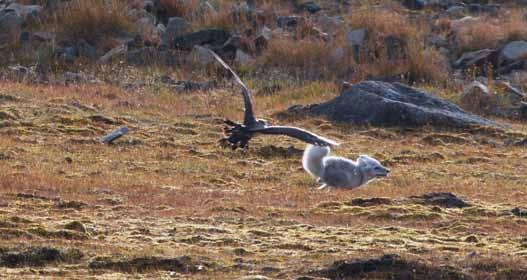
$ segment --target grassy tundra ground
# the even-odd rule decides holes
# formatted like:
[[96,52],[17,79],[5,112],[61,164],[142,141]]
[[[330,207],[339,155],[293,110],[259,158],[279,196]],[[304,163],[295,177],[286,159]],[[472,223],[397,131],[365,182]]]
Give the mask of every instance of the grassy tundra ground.
[[[527,267],[527,218],[513,208],[527,205],[526,148],[501,145],[508,138],[506,134],[397,130],[331,124],[323,119],[276,119],[275,114],[294,104],[307,104],[328,99],[338,93],[332,84],[316,83],[287,87],[272,95],[255,95],[257,115],[282,123],[305,127],[342,143],[336,154],[353,157],[363,152],[376,156],[393,170],[389,177],[352,191],[318,191],[316,183],[301,169],[300,158],[304,144],[287,138],[267,137],[255,138],[248,152],[221,149],[216,143],[221,136],[222,117],[242,118],[241,99],[237,89],[224,88],[209,92],[174,94],[165,89],[124,90],[108,85],[40,86],[3,82],[0,87],[0,274],[9,278],[85,278],[120,279],[127,277],[229,279],[247,275],[264,275],[271,278],[293,278],[303,275],[320,276],[316,271],[328,267],[336,260],[376,258],[384,254],[399,254],[404,261],[421,263],[427,271],[446,267],[477,278],[524,279]],[[452,192],[472,205],[466,208],[448,208],[420,203],[411,197],[432,192]],[[110,147],[97,143],[96,138],[120,125],[129,125],[131,133]],[[379,270],[354,276],[385,279],[391,273],[420,273],[395,266],[390,270]],[[357,202],[357,198],[387,198],[369,206]],[[526,129],[521,125],[513,125],[516,130]]]

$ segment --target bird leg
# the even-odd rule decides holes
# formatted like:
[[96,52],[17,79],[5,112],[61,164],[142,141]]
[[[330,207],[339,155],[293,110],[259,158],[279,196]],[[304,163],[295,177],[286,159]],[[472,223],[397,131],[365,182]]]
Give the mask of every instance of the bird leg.
[[225,125],[223,129],[224,135],[225,137],[219,140],[220,146],[225,147],[229,147],[234,150],[238,148],[245,149],[248,147],[248,143],[251,137],[251,134],[246,127],[242,124],[233,121],[225,118],[224,123]]

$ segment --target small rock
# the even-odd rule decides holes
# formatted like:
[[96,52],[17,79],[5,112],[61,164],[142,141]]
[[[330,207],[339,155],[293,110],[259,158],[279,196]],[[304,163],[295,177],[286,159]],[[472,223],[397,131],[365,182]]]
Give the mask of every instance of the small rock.
[[54,37],[54,34],[50,32],[42,31],[35,31],[37,32],[33,32],[32,37],[36,40],[42,42],[47,42],[51,41]]
[[451,193],[429,193],[421,196],[413,196],[409,198],[414,201],[421,204],[434,205],[449,208],[463,208],[468,207],[471,205]]
[[59,83],[60,82],[67,85],[67,84],[76,83],[82,83],[87,82],[91,79],[85,75],[81,73],[68,72],[64,72],[59,79]]
[[127,64],[136,66],[159,65],[173,65],[175,62],[175,57],[171,55],[169,51],[165,50],[161,50],[154,47],[141,47],[127,52],[124,57]]
[[101,64],[106,64],[110,62],[115,58],[123,55],[126,53],[127,49],[125,45],[121,45],[119,46],[114,48],[109,51],[101,57],[98,59],[98,63]]
[[344,21],[343,21],[342,17],[338,16],[334,16],[322,15],[318,17],[318,26],[320,26],[324,32],[326,32],[330,34],[334,34],[335,32],[339,30],[339,28],[343,26]]
[[78,221],[73,221],[64,225],[64,228],[70,230],[76,231],[78,232],[85,233],[87,232],[86,228],[84,224]]
[[202,91],[206,91],[211,90],[217,87],[217,82],[213,80],[205,82],[197,82],[188,80],[186,81],[175,81],[173,85],[175,85],[174,86],[178,92],[183,92]]
[[307,11],[312,14],[314,14],[321,10],[320,6],[319,6],[313,1],[309,1],[298,4],[297,6],[296,6],[298,10],[303,11],[303,10]]
[[254,58],[253,58],[248,54],[239,49],[236,52],[234,62],[237,64],[242,65],[246,65],[251,63],[254,62]]
[[249,254],[249,253],[246,249],[242,248],[237,248],[233,250],[233,253],[238,256],[245,256]]
[[218,47],[223,45],[232,37],[228,31],[221,29],[205,29],[202,30],[175,37],[173,41],[173,45],[176,49],[191,50],[194,46],[199,45],[210,45],[214,47]]
[[268,280],[271,278],[265,277],[267,276],[257,275],[252,275],[250,276],[245,276],[238,279],[241,280]]
[[189,30],[190,26],[187,22],[187,21],[182,18],[178,17],[171,17],[168,21],[165,32],[162,36],[162,44],[169,46],[171,45],[174,39],[175,38],[183,35]]
[[505,81],[496,81],[496,86],[501,89],[502,93],[505,94],[506,101],[511,105],[518,105],[523,101],[527,100],[527,95],[521,91],[517,88],[511,85],[509,82]]
[[112,142],[128,133],[129,130],[128,127],[124,126],[125,127],[121,127],[113,131],[109,134],[101,138],[101,143],[106,144],[111,144]]
[[56,207],[58,208],[67,209],[74,209],[79,210],[87,206],[87,204],[83,202],[77,201],[60,201],[56,203]]
[[78,51],[78,55],[82,57],[85,57],[90,59],[93,60],[97,59],[97,49],[93,46],[87,42],[83,39],[82,39],[77,42],[76,47]]
[[299,16],[293,15],[291,16],[278,16],[276,19],[276,20],[278,27],[285,29],[289,29],[296,28],[300,23],[304,21],[304,18],[303,18]]
[[402,2],[403,6],[409,9],[416,10],[420,10],[425,8],[428,0],[403,0]]
[[467,69],[472,67],[483,68],[487,67],[490,65],[497,65],[497,60],[498,52],[493,49],[484,49],[476,51],[463,53],[461,57],[453,65],[458,68]]
[[193,61],[198,63],[202,65],[209,65],[215,62],[215,58],[214,57],[207,48],[197,45],[195,45],[192,50],[192,51],[189,56]]
[[[156,36],[161,37],[166,32],[166,28],[164,24],[160,23],[158,23],[153,31]],[[169,47],[171,45],[169,44],[165,47]]]
[[266,49],[272,37],[272,30],[266,26],[264,26],[260,31],[260,32],[256,37],[254,43],[257,53],[261,53],[264,49]]
[[78,57],[78,53],[75,47],[68,46],[70,47],[57,48],[55,51],[55,56],[60,59],[64,61],[69,63],[73,63],[76,59]]
[[99,123],[110,124],[116,124],[116,122],[114,119],[98,114],[94,115],[92,115],[87,118],[91,120],[90,121]]
[[151,15],[147,15],[136,20],[135,24],[136,24],[139,34],[147,35],[149,34],[153,34],[156,27],[156,21],[155,17]]
[[367,207],[371,206],[382,205],[391,204],[391,200],[387,198],[370,198],[364,199],[362,198],[352,199],[351,204],[353,206]]
[[527,209],[516,207],[511,210],[511,212],[512,214],[518,217],[523,218],[527,218]]
[[364,44],[366,38],[367,30],[364,28],[360,28],[362,29],[358,29],[350,31],[347,33],[347,37],[348,43],[352,46],[362,47]]
[[[199,5],[200,11],[201,13],[206,15],[209,14],[217,14],[218,12],[216,8],[208,1],[206,0],[202,0],[204,1],[200,1],[200,7]],[[247,1],[248,5],[251,9],[254,9],[254,7],[251,7],[250,2],[251,1]]]
[[465,16],[465,7],[460,5],[456,5],[449,8],[445,11],[445,14],[451,18],[461,18]]
[[489,89],[485,85],[478,81],[474,81],[469,85],[465,88],[460,98],[460,103],[463,108],[470,111],[475,112],[487,112],[491,108],[496,105],[496,99],[494,95],[490,93]]
[[474,235],[470,235],[465,238],[465,242],[472,243],[477,243],[479,241],[477,237]]
[[152,14],[156,14],[157,12],[157,5],[155,5],[153,0],[145,0],[143,5],[143,9],[147,12]]
[[465,17],[451,21],[451,27],[454,32],[457,32],[466,27],[476,23],[478,22],[478,18],[477,18],[470,16],[465,16]]
[[390,35],[386,37],[384,41],[387,52],[388,59],[391,60],[404,58],[406,55],[406,40],[400,37],[392,35]]

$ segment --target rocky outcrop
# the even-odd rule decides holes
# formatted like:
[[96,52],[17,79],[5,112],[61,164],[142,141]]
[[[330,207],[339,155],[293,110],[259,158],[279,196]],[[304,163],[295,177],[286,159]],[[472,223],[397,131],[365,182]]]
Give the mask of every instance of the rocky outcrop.
[[22,27],[23,19],[14,12],[12,11],[4,10],[0,12],[0,47],[10,44],[15,42],[19,35],[22,31]]
[[514,41],[505,45],[501,51],[499,56],[500,64],[507,64],[514,63],[527,58],[527,41]]
[[222,46],[231,36],[229,32],[222,29],[205,29],[196,32],[190,33],[180,36],[174,38],[172,46],[178,49],[189,50],[196,45],[203,45],[207,44],[213,46]]
[[313,105],[308,108],[309,113],[326,116],[333,121],[369,124],[379,126],[391,126],[414,127],[429,125],[444,128],[466,128],[474,126],[492,126],[497,127],[501,125],[487,119],[466,112],[456,105],[452,103],[417,89],[398,83],[393,84],[375,81],[364,81],[353,86],[334,99],[321,104]]

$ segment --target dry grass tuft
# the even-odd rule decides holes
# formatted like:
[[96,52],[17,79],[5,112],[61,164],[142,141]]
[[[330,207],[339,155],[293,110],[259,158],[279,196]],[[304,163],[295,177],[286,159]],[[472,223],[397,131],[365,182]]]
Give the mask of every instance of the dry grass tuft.
[[517,40],[523,40],[527,39],[527,22],[522,11],[518,10],[513,10],[507,16],[502,18],[482,17],[471,22],[467,22],[459,25],[457,29],[453,26],[458,46],[458,53],[460,54],[464,52],[478,50],[486,48],[495,48],[505,42]]
[[167,17],[178,17],[187,18],[196,11],[199,7],[201,1],[195,0],[160,0],[160,5],[165,9]]
[[[371,77],[402,77],[411,82],[442,82],[447,79],[448,69],[446,58],[434,49],[426,46],[424,42],[426,31],[421,24],[412,22],[403,14],[397,11],[389,10],[376,11],[371,9],[364,9],[351,14],[349,21],[354,28],[365,28],[367,32],[366,42],[359,59],[359,63],[356,80]],[[394,41],[394,45],[390,46],[389,41]]]
[[283,36],[277,39],[273,39],[264,55],[265,63],[300,78],[315,79],[336,78],[347,79],[355,81],[371,78],[403,79],[412,82],[445,82],[449,74],[447,59],[436,50],[425,45],[425,30],[419,29],[417,24],[409,22],[405,15],[392,11],[372,11],[364,9],[352,14],[349,18],[350,25],[357,29],[364,27],[367,31],[367,37],[363,46],[358,50],[349,46],[345,33],[339,32],[334,39],[328,42],[321,40],[306,32],[308,23],[299,27],[296,36]]
[[340,66],[332,56],[333,51],[332,46],[322,41],[309,39],[293,40],[290,38],[285,37],[272,40],[264,55],[264,63],[269,66],[277,68],[295,76],[314,79],[317,78],[330,76],[340,72],[337,68]]
[[134,24],[127,13],[127,2],[119,0],[114,1],[94,0],[74,0],[64,4],[58,11],[55,17],[54,25],[60,35],[67,38],[83,39],[91,43],[96,43],[104,37],[110,35],[114,35],[124,31],[129,32],[134,30]]

